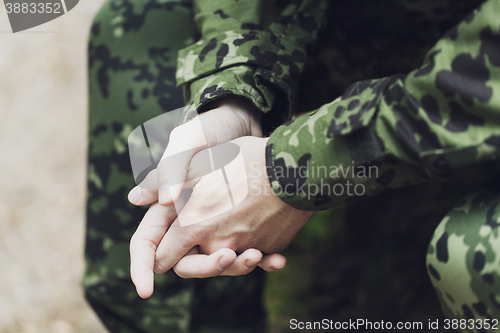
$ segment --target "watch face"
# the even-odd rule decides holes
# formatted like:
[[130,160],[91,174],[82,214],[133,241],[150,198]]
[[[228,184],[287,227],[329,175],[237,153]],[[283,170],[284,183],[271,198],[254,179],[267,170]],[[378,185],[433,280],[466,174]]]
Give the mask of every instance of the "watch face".
[[[193,191],[191,187],[199,181],[209,183],[211,188],[218,188],[217,204],[204,214],[203,221],[207,220],[230,210],[243,201],[248,195],[248,185],[246,181],[246,171],[244,161],[240,147],[236,144],[231,142],[220,143],[216,142],[208,142],[204,133],[209,125],[204,123],[194,110],[187,107],[174,110],[154,118],[135,128],[129,135],[128,144],[131,164],[135,182],[140,188],[158,189],[156,173],[159,163],[165,163],[171,171],[175,167],[184,168],[186,160],[195,155],[191,160],[188,174],[182,183],[169,183],[169,186],[183,186],[179,199],[174,202],[180,224],[182,227],[200,222],[196,220],[182,218],[188,213],[184,210],[189,208],[188,202]],[[187,138],[182,142],[184,150],[167,157],[162,157],[170,141],[170,135],[175,128],[189,121],[189,132],[185,135],[198,138],[198,140],[191,140]],[[196,141],[195,146],[188,146],[191,141]]]
[[63,15],[68,12],[76,6],[79,0],[4,0],[5,7],[10,23],[12,30],[14,33],[35,27],[50,21]]

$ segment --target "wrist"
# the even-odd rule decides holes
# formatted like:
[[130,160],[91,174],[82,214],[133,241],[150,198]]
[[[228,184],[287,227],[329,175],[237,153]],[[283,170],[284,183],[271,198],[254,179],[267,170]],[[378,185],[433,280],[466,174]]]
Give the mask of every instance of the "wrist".
[[241,121],[244,124],[246,135],[253,136],[262,137],[262,132],[261,121],[263,112],[256,107],[251,101],[244,97],[228,95],[217,99],[205,105],[200,113],[216,109],[224,108],[235,114]]
[[266,159],[266,155],[267,147],[270,137],[266,137],[261,139],[262,145],[262,149],[258,149],[261,151],[260,155],[262,156],[262,160],[260,162],[262,163],[263,167],[264,182],[269,188],[271,192],[287,210],[293,211],[297,216],[301,216],[302,219],[306,224],[315,212],[316,211],[304,210],[298,209],[290,205],[281,199],[274,190],[271,184],[271,181],[268,174],[269,168]]

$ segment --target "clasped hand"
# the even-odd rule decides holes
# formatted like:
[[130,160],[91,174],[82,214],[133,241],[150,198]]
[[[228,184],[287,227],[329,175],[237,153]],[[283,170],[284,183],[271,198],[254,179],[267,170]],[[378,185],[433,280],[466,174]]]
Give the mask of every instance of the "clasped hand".
[[[199,166],[205,163],[202,159],[203,151],[192,150],[191,156],[183,155],[184,161],[174,167],[160,161],[158,168],[146,177],[147,187],[136,186],[129,194],[129,200],[136,205],[152,204],[130,241],[131,267],[131,276],[139,295],[145,299],[153,293],[153,272],[164,273],[172,268],[182,278],[202,278],[220,275],[242,275],[250,273],[258,266],[269,272],[284,267],[286,259],[278,253],[286,247],[297,233],[310,219],[312,212],[299,211],[281,201],[274,193],[269,183],[266,170],[265,153],[267,138],[261,138],[260,114],[249,106],[228,98],[222,105],[201,115],[205,123],[210,123],[204,133],[207,142],[230,142],[239,146],[244,166],[245,177],[231,176],[241,174],[241,166],[226,167],[225,171],[232,180],[231,189],[233,198],[246,197],[241,203],[229,209],[224,199],[228,190],[226,184],[215,183],[211,175],[199,174]],[[173,130],[162,161],[188,147],[200,147],[202,139],[192,134],[189,122]],[[188,200],[181,194],[185,188],[191,188],[191,194]],[[181,221],[202,221],[197,223],[181,226]]]

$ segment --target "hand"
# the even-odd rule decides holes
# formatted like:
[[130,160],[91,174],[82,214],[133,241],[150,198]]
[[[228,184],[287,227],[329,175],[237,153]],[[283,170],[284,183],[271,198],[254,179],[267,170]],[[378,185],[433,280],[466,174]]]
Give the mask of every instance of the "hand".
[[[155,172],[148,175],[148,186],[137,186],[130,192],[128,197],[130,202],[136,205],[150,204],[158,201],[163,205],[169,205],[179,198],[182,185],[171,186],[167,184],[182,184],[186,178],[188,167],[193,156],[198,152],[216,143],[224,143],[243,136],[263,136],[260,124],[261,113],[257,108],[244,98],[229,96],[214,101],[208,104],[213,109],[198,116],[196,121],[187,122],[171,131],[169,143]],[[181,152],[186,152],[172,165],[164,162],[167,158]],[[157,176],[157,187],[151,185],[152,176]]]
[[[180,227],[179,218],[188,221],[203,221],[207,215],[213,216],[214,212],[226,210],[221,206],[221,201],[216,200],[227,188],[215,187],[210,181],[209,175],[202,177],[194,187],[191,197],[177,218],[171,213],[176,211],[173,206],[162,207],[168,211],[161,212],[159,205],[153,205],[145,216],[131,242],[132,278],[140,294],[147,295],[152,291],[152,282],[153,270],[158,273],[164,273],[177,264],[176,269],[186,269],[188,262],[194,262],[196,257],[184,256],[198,246],[199,252],[213,255],[214,260],[220,257],[214,255],[223,249],[245,254],[248,249],[256,249],[269,253],[275,253],[284,249],[298,232],[307,222],[313,213],[297,210],[287,205],[276,196],[270,186],[265,166],[265,147],[268,139],[246,137],[231,141],[240,146],[244,160],[247,177],[235,177],[241,184],[233,184],[235,189],[248,187],[252,190],[245,200],[234,208],[206,221],[185,227]],[[231,170],[228,166],[227,170],[228,176],[242,170]],[[233,196],[243,195],[234,192]]]
[[[131,273],[132,279],[136,285],[138,294],[145,299],[153,293],[153,275],[155,250],[165,233],[177,216],[178,206],[182,207],[185,203],[186,198],[182,196],[176,202],[177,207],[172,205],[165,207],[156,203],[152,205],[131,240],[130,248],[131,256]],[[178,276],[185,278],[203,278],[221,275],[229,275],[234,276],[248,274],[258,266],[267,271],[272,271],[283,268],[287,260],[280,254],[274,254],[263,256],[260,251],[253,249],[248,250],[238,256],[232,249],[221,249],[210,255],[199,254],[198,247],[194,247],[174,266],[174,270]],[[188,170],[188,179],[199,178],[201,169],[197,168],[205,162],[201,153],[194,156]],[[152,171],[144,181],[149,183],[152,188],[157,188],[156,179],[156,170]]]
[[[193,131],[193,123],[187,123],[179,127],[172,133],[169,146],[162,159],[184,150],[188,147],[199,147],[188,151],[192,154],[184,155],[183,165],[176,164],[180,171],[167,169],[162,171],[167,175],[162,179],[174,179],[178,182],[186,176],[182,171],[186,170],[192,156],[207,143],[220,142],[225,142],[238,137],[248,135],[261,136],[260,120],[261,112],[244,99],[235,97],[225,97],[209,104],[209,108],[215,108],[199,116],[198,124],[202,123],[204,137],[191,135],[199,131]],[[251,272],[257,265],[267,271],[272,271],[284,267],[286,259],[278,254],[267,255],[263,257],[261,252],[256,250],[249,250],[237,257],[233,250],[224,249],[210,256],[199,254],[194,247],[188,254],[174,269],[179,276],[187,278],[199,277],[208,277],[220,275],[242,275]],[[133,204],[144,205],[158,201],[158,179],[156,168],[147,177],[142,186],[138,186],[129,193],[129,199]],[[143,250],[134,251],[139,255],[147,253],[149,240],[147,237],[136,243],[146,245]],[[158,233],[151,232],[150,236],[163,236],[164,232]],[[174,188],[174,196],[169,199],[178,200],[178,193],[176,194]],[[170,215],[174,220],[177,216],[174,209]],[[139,292],[140,296],[147,297],[149,292],[143,293]],[[152,275],[146,280],[151,281],[151,289],[152,293]],[[219,259],[225,264],[219,265]],[[192,167],[190,172],[194,173]],[[160,210],[155,211],[161,214]],[[167,188],[167,197],[169,193]]]
[[[221,275],[232,276],[244,275],[250,273],[258,266],[267,271],[273,271],[283,268],[286,263],[286,258],[279,254],[274,254],[263,256],[259,250],[249,249],[237,256],[233,250],[226,248],[222,248],[209,255],[199,254],[198,247],[194,246],[178,262],[173,268],[176,274],[183,278],[207,278]],[[131,277],[139,296],[146,299],[152,295],[154,287],[154,278],[153,271],[157,272],[155,265],[155,251],[165,233],[177,216],[174,206],[165,207],[155,203],[150,208],[132,238],[130,244],[131,268]]]

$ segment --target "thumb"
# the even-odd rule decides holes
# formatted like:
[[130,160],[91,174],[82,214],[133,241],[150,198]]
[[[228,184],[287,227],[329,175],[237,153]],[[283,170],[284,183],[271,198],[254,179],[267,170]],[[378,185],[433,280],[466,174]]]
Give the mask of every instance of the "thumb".
[[200,121],[200,117],[197,117],[190,121],[176,128],[171,132],[168,145],[157,167],[158,187],[158,193],[159,197],[158,202],[162,205],[170,205],[178,199],[183,186],[191,159],[196,153],[207,147],[207,143],[204,135]]

